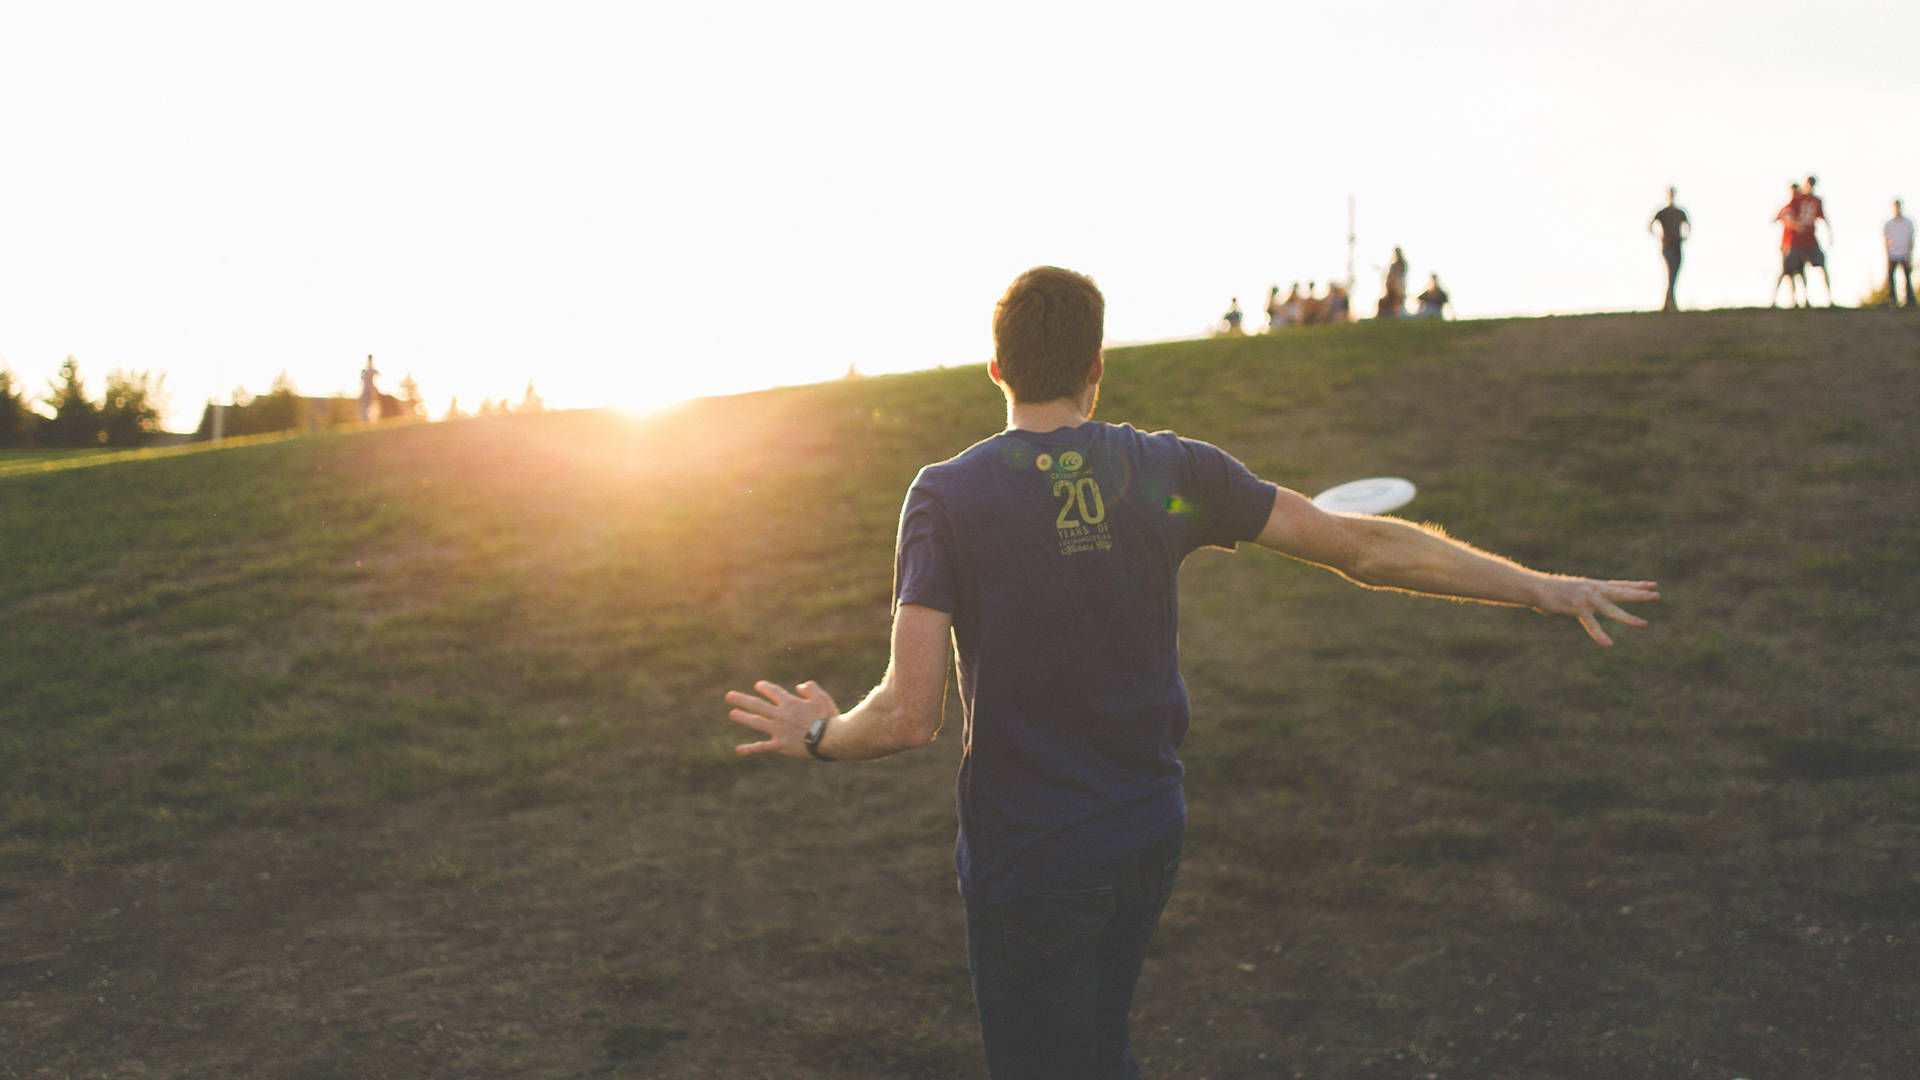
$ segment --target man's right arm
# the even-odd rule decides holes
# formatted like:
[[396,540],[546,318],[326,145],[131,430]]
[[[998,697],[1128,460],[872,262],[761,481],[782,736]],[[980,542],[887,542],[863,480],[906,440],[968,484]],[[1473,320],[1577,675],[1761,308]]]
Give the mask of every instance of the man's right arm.
[[1598,622],[1601,616],[1630,627],[1645,627],[1646,621],[1619,608],[1617,603],[1658,600],[1657,584],[1645,581],[1607,581],[1542,573],[1450,538],[1439,530],[1388,517],[1327,513],[1296,492],[1280,488],[1265,526],[1255,541],[1282,554],[1331,569],[1363,586],[1496,604],[1531,607],[1543,613],[1574,617],[1594,640],[1603,646],[1613,644]]

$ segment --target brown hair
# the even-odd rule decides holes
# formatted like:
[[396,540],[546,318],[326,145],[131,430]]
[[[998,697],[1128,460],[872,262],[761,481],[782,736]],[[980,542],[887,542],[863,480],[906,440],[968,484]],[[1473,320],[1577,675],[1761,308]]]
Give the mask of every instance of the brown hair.
[[993,321],[994,352],[1000,376],[1015,402],[1036,403],[1077,396],[1085,388],[1087,376],[1102,346],[1105,299],[1091,278],[1059,267],[1043,266],[1030,269],[1015,280],[997,304]]

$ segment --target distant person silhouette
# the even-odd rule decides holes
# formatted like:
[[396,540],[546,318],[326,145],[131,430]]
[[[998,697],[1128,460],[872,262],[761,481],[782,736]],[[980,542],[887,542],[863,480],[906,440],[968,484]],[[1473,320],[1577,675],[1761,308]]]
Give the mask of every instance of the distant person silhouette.
[[1436,274],[1430,274],[1428,286],[1417,298],[1419,306],[1415,317],[1440,319],[1444,319],[1444,310],[1449,301],[1449,296],[1441,286]]
[[1806,293],[1804,258],[1795,254],[1795,238],[1798,227],[1798,216],[1804,197],[1802,186],[1797,181],[1790,184],[1789,201],[1776,214],[1773,220],[1782,225],[1781,246],[1782,265],[1769,306],[1777,306],[1779,285],[1783,282],[1788,283],[1790,307],[1800,306],[1800,296]]
[[369,421],[372,408],[380,396],[375,382],[379,373],[375,368],[372,355],[370,354],[360,375],[362,385],[358,403],[358,416],[361,424]]
[[1667,205],[1655,213],[1647,228],[1652,232],[1657,226],[1662,242],[1662,254],[1668,270],[1668,283],[1662,311],[1677,311],[1676,287],[1682,261],[1682,244],[1690,235],[1690,221],[1685,211],[1676,205],[1676,188],[1669,186]]
[[1377,310],[1377,318],[1384,319],[1402,317],[1405,313],[1407,264],[1401,248],[1395,246],[1393,259],[1386,271],[1385,289]]
[[1242,328],[1243,314],[1235,296],[1230,302],[1230,307],[1223,317],[1226,328],[1226,333],[1231,336],[1237,336],[1243,333]]
[[1285,327],[1290,321],[1285,303],[1280,296],[1278,284],[1271,286],[1266,308],[1268,320],[1267,328],[1269,333],[1273,332]]
[[[1808,175],[1792,217],[1790,261],[1799,263],[1802,275],[1806,266],[1820,269],[1826,289],[1829,307],[1835,306],[1824,252],[1819,242],[1816,226],[1823,221],[1827,222],[1829,246],[1834,241],[1831,223],[1824,213],[1823,201],[1815,191],[1817,177]],[[1807,305],[1811,306],[1810,286],[1807,291]]]
[[1328,293],[1325,302],[1325,321],[1332,323],[1346,323],[1350,321],[1350,303],[1347,288],[1339,282],[1329,282]]
[[1896,198],[1893,202],[1893,217],[1884,224],[1883,232],[1887,261],[1887,293],[1890,306],[1897,307],[1903,306],[1895,285],[1896,269],[1904,276],[1906,295],[1904,306],[1910,309],[1915,306],[1911,270],[1915,223],[1904,215],[1902,201]]

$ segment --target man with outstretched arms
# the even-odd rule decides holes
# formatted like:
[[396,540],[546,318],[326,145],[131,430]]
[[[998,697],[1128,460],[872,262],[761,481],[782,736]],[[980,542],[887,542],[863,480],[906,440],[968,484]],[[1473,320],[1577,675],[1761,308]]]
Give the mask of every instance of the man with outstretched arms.
[[1398,519],[1324,513],[1301,495],[1257,478],[1229,454],[1204,442],[1090,420],[1103,376],[1103,298],[1090,278],[1043,266],[1019,276],[997,305],[990,376],[1008,398],[1008,429],[919,474],[906,496],[897,539],[892,657],[880,685],[849,712],[813,682],[790,690],[768,682],[727,695],[731,719],[764,735],[738,752],[843,761],[874,759],[928,744],[940,729],[949,643],[956,654],[964,722],[956,854],[975,998],[993,1078],[1136,1078],[1127,1018],[1145,950],[1175,881],[1186,817],[1178,748],[1188,727],[1188,702],[1177,659],[1177,571],[1186,554],[1249,541],[1340,573],[1360,585],[1523,606],[1576,619],[1602,645],[1611,644],[1599,620],[1645,626],[1617,604],[1658,599],[1652,582],[1615,582],[1541,574]]

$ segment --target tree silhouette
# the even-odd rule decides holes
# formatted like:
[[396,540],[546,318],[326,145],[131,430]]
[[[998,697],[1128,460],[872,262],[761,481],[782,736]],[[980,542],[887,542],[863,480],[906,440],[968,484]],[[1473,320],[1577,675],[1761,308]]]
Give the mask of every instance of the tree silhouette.
[[305,427],[304,402],[289,374],[284,370],[276,376],[268,393],[254,398],[249,406],[249,433],[267,433],[299,429]]
[[165,406],[164,374],[156,378],[147,372],[129,372],[116,370],[108,374],[105,397],[100,412],[99,421],[106,443],[111,446],[140,446],[161,429],[161,409]]
[[5,367],[0,367],[0,447],[20,447],[33,445],[37,418],[31,411],[24,392],[17,390],[13,373]]
[[399,384],[401,392],[399,399],[407,409],[406,416],[425,418],[427,414],[425,403],[417,382],[409,371],[402,379]]
[[105,439],[98,407],[87,398],[75,358],[69,355],[59,370],[58,378],[50,381],[51,393],[46,401],[54,407],[55,415],[42,423],[43,441],[49,445],[63,447],[98,447]]

